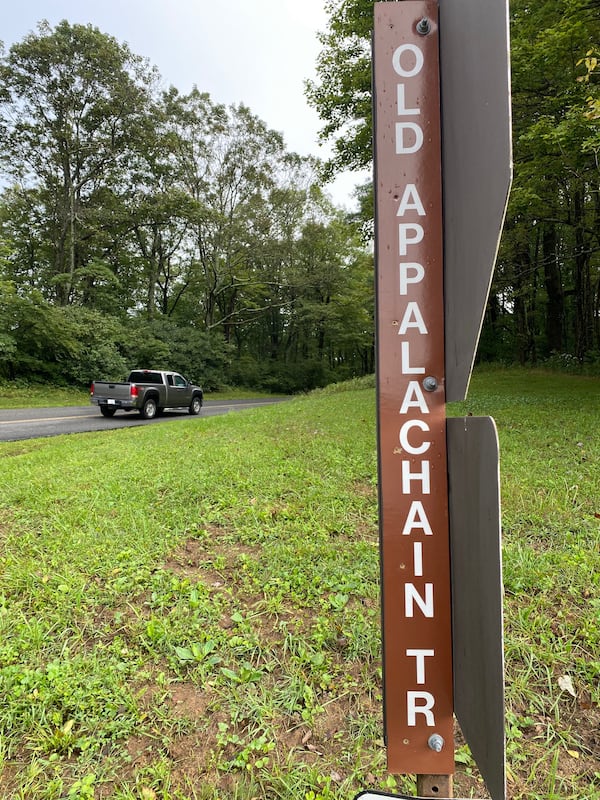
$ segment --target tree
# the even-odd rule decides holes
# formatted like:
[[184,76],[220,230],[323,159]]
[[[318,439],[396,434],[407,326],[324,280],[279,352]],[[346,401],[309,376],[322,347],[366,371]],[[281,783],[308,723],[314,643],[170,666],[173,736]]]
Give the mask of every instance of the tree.
[[306,83],[306,92],[309,103],[316,109],[324,124],[320,138],[325,141],[333,140],[334,155],[327,165],[328,175],[344,169],[360,169],[370,166],[372,157],[371,43],[373,27],[373,10],[374,0],[330,0],[328,7],[329,13],[329,30],[318,35],[323,49],[318,56],[316,68],[317,79]]
[[7,55],[0,60],[0,82],[4,90],[0,96],[0,165],[5,175],[15,181],[14,193],[36,191],[36,205],[43,219],[45,244],[49,251],[48,273],[56,302],[63,305],[71,302],[76,270],[90,261],[90,242],[95,236],[93,198],[100,187],[121,185],[131,157],[131,151],[143,137],[146,120],[145,112],[155,75],[143,59],[133,55],[128,48],[92,26],[72,25],[63,20],[53,31],[47,23],[40,23],[37,33],[12,46]]
[[[600,284],[599,263],[600,233],[599,166],[600,142],[597,83],[597,43],[600,38],[600,22],[596,4],[586,0],[544,0],[534,4],[521,0],[510,0],[511,17],[515,179],[499,261],[483,332],[486,358],[514,356],[524,363],[558,352],[570,352],[582,361],[600,354]],[[371,159],[370,42],[373,22],[373,0],[330,0],[328,29],[321,37],[323,48],[317,62],[317,79],[307,84],[307,98],[323,119],[322,138],[333,140],[334,152],[328,170],[365,167]],[[362,187],[361,196],[365,225],[372,214],[368,189]]]
[[0,173],[10,184],[0,195],[0,264],[1,300],[0,375],[88,383],[94,376],[119,377],[128,368],[142,365],[175,368],[212,387],[233,379],[288,390],[303,389],[372,368],[372,288],[369,257],[357,236],[355,223],[339,214],[319,188],[317,161],[288,152],[282,137],[243,105],[224,107],[196,88],[185,96],[174,88],[158,93],[155,71],[126,47],[94,28],[61,22],[54,30],[45,23],[0,59]]
[[[315,206],[311,200],[310,189],[315,180],[316,168],[312,161],[287,152],[281,135],[271,130],[244,105],[226,108],[212,103],[208,96],[195,90],[186,97],[172,90],[165,96],[165,107],[171,128],[174,164],[180,187],[188,194],[191,202],[189,235],[194,248],[187,273],[187,284],[192,290],[182,302],[189,313],[202,314],[203,324],[210,330],[220,329],[227,342],[236,343],[240,352],[243,340],[258,322],[275,316],[284,299],[281,290],[286,278],[281,260]],[[195,302],[195,313],[190,305]]]
[[225,110],[220,108],[221,128],[211,132],[211,147],[208,159],[204,158],[197,163],[195,176],[190,172],[189,190],[197,193],[199,185],[199,171],[203,173],[204,188],[195,225],[195,233],[199,267],[201,271],[204,290],[204,322],[209,329],[217,325],[222,328],[226,341],[232,341],[234,327],[245,315],[240,304],[242,290],[253,283],[252,264],[256,262],[256,248],[261,246],[261,221],[267,197],[276,184],[276,165],[285,159],[286,153],[281,135],[271,130],[246,107],[242,105]]
[[[502,246],[502,258],[513,263],[513,278],[515,327],[520,358],[530,360],[556,352],[571,352],[581,361],[600,347],[600,321],[594,309],[600,284],[598,227],[600,207],[598,203],[599,177],[597,157],[589,145],[597,134],[597,122],[589,114],[586,85],[582,81],[582,57],[600,36],[600,20],[582,0],[550,0],[533,6],[520,0],[512,3],[512,53],[515,174],[514,187],[508,214],[508,228]],[[518,251],[514,249],[515,236],[510,232],[520,228]]]
[[60,381],[63,376],[61,372],[61,364],[68,363],[77,352],[78,346],[76,331],[62,313],[62,309],[47,303],[37,290],[19,294],[12,283],[0,280],[0,323],[4,332],[0,338],[0,375],[11,380],[21,375],[29,379]]
[[11,379],[15,378],[14,362],[16,355],[18,346],[16,333],[14,329],[14,310],[16,299],[16,295],[14,285],[7,281],[0,281],[0,376]]

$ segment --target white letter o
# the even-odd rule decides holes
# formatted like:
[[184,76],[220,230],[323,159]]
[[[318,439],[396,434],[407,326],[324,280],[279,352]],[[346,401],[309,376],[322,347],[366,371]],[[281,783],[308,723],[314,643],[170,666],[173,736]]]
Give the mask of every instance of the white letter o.
[[[424,63],[424,57],[420,48],[413,44],[404,44],[397,48],[394,52],[392,59],[393,67],[397,74],[403,77],[408,78],[413,77],[421,71]],[[409,70],[405,70],[400,63],[402,55],[406,51],[414,52],[415,60],[415,64],[413,68]]]

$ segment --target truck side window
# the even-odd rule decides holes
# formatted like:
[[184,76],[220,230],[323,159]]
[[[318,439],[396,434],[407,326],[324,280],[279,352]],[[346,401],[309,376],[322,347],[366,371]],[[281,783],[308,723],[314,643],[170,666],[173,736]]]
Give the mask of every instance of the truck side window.
[[175,375],[175,385],[178,387],[183,387],[187,386],[187,382],[186,381],[183,377],[179,375]]
[[167,375],[167,381],[170,386],[174,385],[173,384],[173,376],[171,375]]

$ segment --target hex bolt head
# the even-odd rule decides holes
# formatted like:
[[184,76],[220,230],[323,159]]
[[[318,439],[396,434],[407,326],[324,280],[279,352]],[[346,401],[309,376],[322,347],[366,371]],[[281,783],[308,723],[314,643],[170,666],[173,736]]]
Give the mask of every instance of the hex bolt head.
[[426,391],[431,392],[435,391],[438,387],[438,382],[436,378],[432,376],[426,376],[423,381],[423,386]]
[[428,18],[423,18],[416,24],[416,29],[417,33],[423,36],[429,34],[431,30],[431,24]]
[[428,740],[428,745],[430,749],[436,752],[441,752],[443,748],[445,743],[443,737],[438,734],[433,733]]

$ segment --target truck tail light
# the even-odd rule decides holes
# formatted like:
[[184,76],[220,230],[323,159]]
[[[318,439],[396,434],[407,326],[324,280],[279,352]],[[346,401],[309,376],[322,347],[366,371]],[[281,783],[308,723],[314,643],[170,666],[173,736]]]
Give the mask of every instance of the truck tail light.
[[95,385],[93,381],[90,386],[90,395],[93,395],[94,393],[94,387]]
[[130,391],[131,397],[137,397],[138,395],[138,388],[136,384],[132,384],[130,388]]

